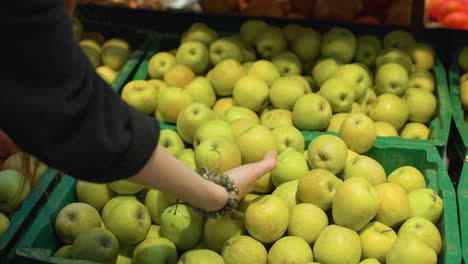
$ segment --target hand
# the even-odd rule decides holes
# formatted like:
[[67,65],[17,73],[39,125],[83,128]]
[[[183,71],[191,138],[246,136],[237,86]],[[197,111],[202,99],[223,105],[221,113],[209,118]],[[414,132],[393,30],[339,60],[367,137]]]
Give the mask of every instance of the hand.
[[263,160],[258,162],[244,165],[230,170],[226,172],[235,182],[236,187],[239,189],[238,201],[247,194],[253,191],[255,184],[256,180],[264,175],[269,172],[276,168],[276,160],[277,156],[276,152],[270,152],[265,155]]

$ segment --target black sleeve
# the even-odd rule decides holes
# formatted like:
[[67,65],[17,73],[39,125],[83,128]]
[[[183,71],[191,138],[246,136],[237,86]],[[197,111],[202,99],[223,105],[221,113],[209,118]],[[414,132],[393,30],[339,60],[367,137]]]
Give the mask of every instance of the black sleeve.
[[106,182],[129,177],[139,171],[149,159],[155,148],[159,137],[159,123],[153,118],[145,116],[126,104],[95,72],[94,68],[81,50],[73,34],[70,20],[66,12],[63,0],[15,0],[2,2],[0,10],[0,127],[25,151],[31,153],[52,167],[60,169],[74,177],[85,180],[97,182]]

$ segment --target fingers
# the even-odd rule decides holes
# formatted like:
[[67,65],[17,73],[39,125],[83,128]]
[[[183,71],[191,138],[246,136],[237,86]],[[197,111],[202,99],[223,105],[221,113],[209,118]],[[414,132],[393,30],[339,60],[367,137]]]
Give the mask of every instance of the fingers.
[[276,168],[276,163],[277,153],[275,152],[270,152],[265,155],[263,160],[256,163],[251,164],[254,174],[258,177],[260,177],[264,175],[272,170]]

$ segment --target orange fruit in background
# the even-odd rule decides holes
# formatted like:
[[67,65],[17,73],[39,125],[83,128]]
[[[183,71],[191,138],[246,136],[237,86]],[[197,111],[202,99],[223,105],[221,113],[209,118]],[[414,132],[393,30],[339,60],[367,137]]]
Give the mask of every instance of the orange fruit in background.
[[372,16],[363,16],[355,19],[354,22],[358,23],[367,24],[380,24],[380,21],[378,17]]
[[291,8],[292,12],[304,15],[307,17],[312,16],[314,13],[315,6],[316,4],[316,0],[291,0]]
[[227,14],[235,12],[239,10],[239,1],[237,0],[225,0],[221,1],[217,0],[200,0],[199,2],[202,9],[204,13],[221,14]]
[[315,18],[320,19],[331,20],[348,21],[352,21],[356,16],[358,14],[363,10],[364,4],[363,0],[352,1],[346,0],[317,0],[314,12]]
[[410,0],[398,0],[391,3],[388,7],[386,11],[385,22],[387,24],[393,25],[406,26],[410,25],[411,21],[412,13],[412,4]]
[[286,17],[290,10],[289,1],[283,0],[251,0],[243,11],[244,14],[250,16],[255,16],[276,17]]

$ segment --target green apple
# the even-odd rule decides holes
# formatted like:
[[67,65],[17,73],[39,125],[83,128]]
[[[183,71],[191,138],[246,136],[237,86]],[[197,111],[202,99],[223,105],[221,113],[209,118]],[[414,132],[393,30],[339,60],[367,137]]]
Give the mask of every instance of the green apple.
[[173,156],[176,157],[185,147],[184,143],[182,139],[177,132],[169,129],[162,129],[160,131],[158,144],[163,147],[169,153]]
[[243,213],[245,213],[245,211],[247,208],[255,198],[259,197],[262,194],[250,193],[248,194],[247,194],[240,200],[239,205],[237,209],[239,211]]
[[234,86],[232,94],[233,99],[235,104],[239,106],[245,107],[257,112],[263,110],[267,106],[269,102],[269,98],[270,90],[268,86],[263,79],[253,76],[248,75],[239,79]]
[[361,67],[355,64],[345,64],[338,69],[332,77],[340,79],[346,83],[350,87],[354,90],[354,98],[360,98],[366,91],[372,87],[372,80],[365,70]]
[[393,30],[385,35],[383,41],[383,46],[386,48],[396,48],[404,50],[416,42],[415,38],[412,35],[412,34],[407,31],[403,30]]
[[299,180],[297,191],[298,197],[301,202],[305,203],[309,203],[315,205],[319,207],[325,211],[330,209],[337,189],[339,188],[342,183],[342,180],[338,178],[332,173],[326,170],[322,169],[313,169],[301,178]]
[[231,38],[221,38],[216,40],[210,45],[209,50],[209,57],[212,65],[218,65],[221,61],[229,59],[235,60],[236,62],[241,63],[243,62],[243,56],[244,58],[242,46]]
[[211,108],[215,103],[216,99],[216,94],[211,84],[207,78],[203,77],[196,77],[192,82],[187,85],[186,84],[185,90],[190,94],[193,99],[194,102],[202,103]]
[[382,223],[377,221],[374,221],[367,224],[363,229],[359,231],[362,249],[362,258],[375,258],[380,263],[385,263],[385,258],[388,252],[398,237],[394,230]]
[[394,48],[389,48],[382,50],[377,57],[376,62],[376,67],[377,69],[388,63],[394,63],[398,64],[403,67],[406,71],[408,73],[410,73],[413,67],[411,57],[404,51],[400,49]]
[[373,68],[375,65],[376,59],[378,55],[382,48],[382,44],[380,40],[376,36],[370,35],[362,35],[357,40],[357,47],[355,57],[356,62],[362,63],[368,67]]
[[346,161],[347,155],[347,147],[344,141],[340,138],[336,136],[332,135],[322,135],[317,137],[311,141],[308,147],[308,159],[310,164],[313,169],[325,169],[333,173],[337,173],[344,169]]
[[[205,222],[203,233],[203,240],[206,244],[207,248],[216,252],[221,252],[222,247],[230,238],[246,234],[246,231],[244,226],[244,222],[242,217],[232,213],[229,213],[222,216],[215,218],[208,218]],[[222,232],[219,231],[222,230]]]
[[415,237],[419,239],[434,250],[436,254],[440,253],[442,246],[442,240],[441,235],[438,229],[432,222],[425,218],[421,217],[412,217],[405,221],[405,222],[400,228],[398,232],[398,236],[401,237],[407,236],[411,237]]
[[363,259],[360,263],[359,261],[359,264],[381,264],[381,262],[380,262],[375,258],[368,258],[364,260]]
[[259,124],[258,123],[250,119],[238,119],[231,121],[230,124],[234,133],[234,136],[237,137],[243,133],[244,131],[257,124]]
[[248,108],[239,106],[233,106],[225,111],[222,117],[222,119],[230,123],[238,119],[247,119],[251,120],[257,124],[259,124],[260,120],[258,116],[255,112]]
[[312,250],[309,245],[304,239],[294,236],[285,236],[274,243],[270,249],[268,253],[268,263],[271,264],[294,263],[305,263],[309,262],[313,260],[313,255]]
[[0,212],[0,237],[7,231],[10,224],[10,221],[7,216]]
[[[289,212],[288,205],[279,197],[271,195],[263,195],[251,201],[252,202],[247,208],[244,215],[244,223],[247,230],[252,237],[263,243],[270,243],[276,241],[284,235],[287,229],[289,220]],[[268,222],[268,226],[264,224]]]
[[119,73],[115,71],[109,67],[104,65],[102,65],[98,67],[97,66],[96,71],[105,82],[110,85],[113,83],[116,78],[118,74]]
[[463,71],[464,72],[468,72],[468,46],[464,47],[463,47],[458,55],[458,64]]
[[164,212],[161,217],[161,230],[162,236],[167,238],[174,243],[175,246],[180,250],[187,250],[195,246],[202,238],[204,221],[201,215],[196,212],[190,207],[188,205],[180,204],[169,206]]
[[216,114],[218,118],[222,118],[225,111],[233,106],[234,106],[234,102],[232,98],[233,97],[225,97],[217,100],[216,101],[212,108],[213,110]]
[[360,113],[358,114],[351,114],[345,119],[340,127],[339,135],[343,140],[346,144],[348,148],[360,154],[364,153],[372,148],[376,140],[376,132],[375,125],[372,119],[365,115]]
[[390,124],[386,122],[375,122],[376,134],[379,137],[397,137],[399,136],[398,133],[395,128]]
[[271,60],[272,63],[276,66],[282,77],[296,75],[300,75],[302,72],[302,63],[297,56],[293,53],[289,51],[285,51],[278,54],[274,56]]
[[270,100],[273,105],[277,108],[283,109],[292,110],[298,99],[307,93],[309,88],[308,83],[300,79],[293,76],[286,77],[282,77],[276,80],[271,87],[270,94]]
[[163,80],[168,86],[178,87],[180,88],[184,87],[192,81],[196,77],[193,71],[188,67],[184,65],[180,64],[175,64],[175,65],[171,67],[164,73]]
[[[350,162],[355,158],[361,155],[359,155],[359,154],[349,149],[348,150],[347,158],[346,161],[346,165],[349,161]],[[342,170],[341,175],[342,177],[343,172]]]
[[199,249],[193,250],[193,249],[184,253],[178,261],[177,264],[195,264],[202,263],[219,264],[223,264],[225,263],[222,257],[217,253],[213,251],[206,249]]
[[345,112],[350,110],[355,99],[354,89],[349,84],[342,80],[337,78],[330,78],[322,85],[319,92],[330,104],[334,113],[341,112]]
[[[468,81],[468,71],[466,74],[465,72],[462,76],[461,74],[460,81],[460,85],[466,81],[467,79]],[[431,75],[432,77],[432,74]]]
[[194,137],[193,146],[196,147],[205,140],[210,139],[216,137],[225,137],[233,141],[235,140],[234,132],[229,122],[224,120],[214,119],[216,120],[211,120],[204,123],[196,130]]
[[266,154],[271,151],[277,151],[277,145],[274,134],[267,128],[261,125],[255,125],[243,132],[237,139],[237,144],[241,153],[242,159],[242,164],[245,164],[257,162],[263,159]]
[[267,85],[271,87],[275,81],[281,77],[281,75],[279,71],[273,63],[269,61],[265,60],[258,60],[253,64],[247,72],[248,75],[252,75],[260,78],[264,80],[267,84]]
[[[292,113],[295,126],[302,130],[319,131],[324,130],[328,125],[330,121],[332,114],[332,108],[330,104],[323,95],[317,94],[307,94],[299,98],[294,106]],[[314,119],[309,117],[314,116]]]
[[92,65],[96,68],[102,64],[101,55],[102,51],[100,45],[93,40],[83,40],[79,42],[79,44],[81,49],[88,58]]
[[342,174],[343,179],[346,180],[355,177],[360,177],[366,179],[370,184],[374,186],[386,182],[386,174],[384,168],[374,159],[370,157],[362,155],[358,155],[352,159],[347,162],[343,171]]
[[270,111],[265,111],[261,113],[260,119],[260,123],[265,126],[269,128],[276,128],[284,126],[292,126],[293,124],[293,120],[292,113],[290,110],[282,109],[274,109]]
[[343,227],[335,225],[330,225],[321,232],[313,247],[313,251],[314,257],[317,262],[324,263],[358,263],[361,258],[361,245],[359,235],[353,230]]
[[151,218],[147,209],[143,204],[136,200],[126,199],[119,203],[115,203],[106,210],[107,204],[104,208],[106,214],[103,213],[103,220],[106,228],[114,234],[121,244],[135,244],[145,239],[149,231],[151,224]]
[[381,94],[377,99],[376,103],[370,107],[369,112],[369,116],[376,122],[385,122],[391,124],[398,131],[406,122],[409,116],[409,108],[403,99],[393,94]]
[[300,203],[300,202],[297,196],[297,188],[299,181],[300,180],[293,180],[282,184],[276,188],[275,189],[272,193],[272,195],[274,195],[284,200],[288,205],[290,213],[291,213],[295,206]]
[[331,116],[329,124],[326,130],[328,132],[333,132],[338,133],[341,126],[343,122],[349,115],[349,113],[338,113]]
[[374,187],[378,195],[380,202],[380,206],[378,211],[374,219],[392,228],[396,228],[410,217],[410,208],[408,199],[407,194],[404,188],[399,185],[395,183],[383,183],[375,186]]
[[123,180],[119,180],[111,182],[107,184],[110,189],[118,194],[122,195],[126,195],[135,194],[144,189],[144,185],[138,184],[128,180],[124,179]]
[[353,177],[344,181],[336,191],[332,204],[332,212],[334,223],[341,226],[349,228],[355,231],[359,231],[374,218],[379,208],[379,200],[376,192],[370,183],[365,178],[359,177]]
[[363,95],[359,98],[356,100],[355,98],[355,102],[359,103],[364,114],[369,114],[370,108],[377,103],[377,96],[374,90],[372,89],[367,89]]
[[268,27],[268,25],[263,21],[254,19],[250,19],[243,23],[240,27],[240,36],[242,40],[246,45],[251,46],[255,46],[258,35]]
[[95,262],[112,264],[116,262],[118,255],[119,243],[116,237],[109,231],[105,229],[101,228],[92,228],[94,229],[87,230],[80,233],[73,242],[71,251],[73,259],[80,259],[93,261]]
[[312,61],[317,58],[320,54],[321,42],[321,37],[320,33],[311,28],[304,28],[297,33],[297,35],[291,44],[291,48],[294,53],[298,56],[300,60],[305,61]]
[[256,193],[263,194],[267,194],[271,193],[274,189],[275,187],[271,179],[271,175],[270,173],[266,173],[261,177],[256,180],[253,191]]
[[23,152],[15,152],[5,159],[1,170],[14,170],[19,172],[24,175],[29,174],[33,176],[30,180],[31,180],[30,184],[34,186],[40,179],[44,174],[48,167],[47,165],[40,161],[34,156],[29,153]]
[[312,76],[315,81],[320,88],[328,79],[330,79],[341,66],[342,63],[338,60],[332,57],[330,58],[324,58],[318,61],[314,66],[312,70]]
[[137,197],[134,195],[121,195],[113,198],[107,202],[103,209],[101,213],[102,218],[107,217],[114,207],[124,201],[130,200],[134,201],[138,201]]
[[269,59],[273,57],[287,48],[287,42],[286,37],[280,27],[276,26],[269,25],[268,27],[259,32],[257,37],[255,46],[259,54],[262,58]]
[[31,184],[20,172],[10,169],[0,171],[0,182],[2,183],[0,186],[0,211],[4,213],[11,213],[15,211],[21,204],[31,192]]
[[176,264],[177,262],[177,251],[176,247],[173,242],[166,238],[162,237],[155,238],[147,238],[142,242],[138,244],[133,253],[132,259],[132,263],[151,264],[155,263]]
[[159,96],[157,106],[158,104],[158,109],[163,119],[167,122],[172,123],[176,123],[178,117],[180,113],[186,107],[194,102],[194,100],[190,94],[186,89],[175,87],[167,87],[161,92]]
[[429,70],[434,66],[434,57],[432,49],[428,45],[420,43],[413,43],[406,48],[406,52],[410,55],[414,63],[416,69],[420,69]]
[[315,205],[307,203],[300,203],[295,206],[292,211],[290,215],[290,219],[288,227],[288,235],[299,237],[305,240],[308,244],[312,245],[316,240],[321,232],[327,227],[329,222],[326,213],[319,207]]
[[434,77],[432,73],[426,70],[422,69],[417,69],[410,73],[409,78],[408,86],[408,90],[413,88],[420,89],[433,93],[435,89],[435,81]]
[[251,62],[253,65],[253,62],[257,60],[257,54],[254,48],[250,47],[246,47],[244,46],[242,50],[243,52],[243,68],[245,64]]
[[196,170],[196,165],[195,163],[194,150],[189,148],[183,150],[177,155],[177,159],[181,161],[183,163],[188,167],[192,169],[192,170]]
[[387,63],[378,69],[375,77],[376,81],[376,85],[375,89],[378,94],[394,94],[399,96],[403,96],[408,88],[408,84],[409,78],[407,73],[405,69],[400,65],[396,63]]
[[421,264],[437,264],[437,255],[434,250],[425,244],[424,242],[417,238],[408,236],[403,237],[399,237],[394,243],[392,247],[388,252],[386,258],[386,264],[412,264],[416,263]]
[[392,182],[400,185],[409,193],[414,190],[424,188],[426,188],[426,182],[424,177],[422,173],[416,168],[412,166],[404,166],[397,169],[390,173],[387,179],[388,182]]
[[361,105],[356,102],[353,102],[351,108],[348,112],[348,113],[353,114],[365,114],[365,110],[361,107]]
[[279,153],[281,153],[291,148],[297,151],[302,153],[305,147],[304,137],[298,129],[291,125],[286,125],[288,126],[283,126],[275,128],[272,131],[274,136],[277,143],[277,149]]
[[119,71],[123,66],[130,56],[131,48],[127,41],[122,39],[114,38],[106,41],[102,46],[102,51],[101,55],[103,64],[107,66],[116,71]]
[[127,256],[119,254],[115,263],[116,264],[131,264],[132,261],[131,256]]
[[289,149],[280,153],[277,157],[277,165],[275,169],[270,172],[272,183],[277,187],[287,182],[298,179],[305,175],[309,170],[307,162],[303,155],[302,151],[300,152],[293,149]]
[[92,206],[99,212],[101,212],[107,202],[115,196],[115,193],[109,188],[107,184],[102,184],[78,180],[76,184],[76,194],[78,202],[86,203]]
[[208,121],[216,119],[216,115],[209,107],[204,104],[200,103],[192,103],[183,109],[178,116],[176,124],[178,133],[183,140],[189,144],[193,144],[195,133],[200,126]]
[[413,88],[409,88],[403,98],[407,104],[409,109],[409,115],[408,120],[413,122],[426,123],[430,122],[436,113],[437,107],[437,100],[435,96],[430,92],[423,89]]
[[294,24],[289,24],[285,26],[282,28],[287,40],[289,44],[292,44],[296,37],[298,36],[299,32],[303,30],[305,28],[301,26],[302,25],[292,23]]
[[416,122],[410,122],[412,123],[407,123],[402,129],[400,136],[401,138],[412,139],[426,140],[429,139],[430,129],[424,124]]
[[163,78],[165,73],[172,67],[177,64],[177,62],[176,57],[172,54],[168,52],[159,52],[157,53],[151,57],[148,63],[148,74],[150,78],[155,79],[161,79]]
[[264,245],[255,239],[249,236],[241,235],[230,238],[222,247],[221,254],[226,264],[241,264],[239,263],[248,264],[263,263],[267,263],[267,251]]
[[211,75],[209,79],[217,95],[222,96],[231,96],[233,91],[234,86],[239,79],[246,75],[246,72],[240,63],[233,59],[227,59],[222,61],[213,68]]
[[71,259],[72,257],[72,250],[73,246],[71,245],[67,245],[58,249],[53,255],[53,257],[63,258],[67,258]]
[[333,27],[326,32],[323,36],[321,44],[321,53],[323,57],[332,57],[338,59],[344,63],[349,63],[353,58],[355,54],[356,50],[357,42],[355,37],[353,33],[349,30],[345,28],[339,27]]
[[443,201],[437,193],[431,189],[427,188],[423,188],[414,190],[408,193],[408,198],[410,206],[410,211],[411,217],[423,217],[429,220],[435,224],[439,221],[444,205]]
[[101,227],[101,218],[98,211],[90,205],[83,203],[70,203],[60,210],[55,220],[55,230],[58,237],[64,242],[68,244],[72,244],[76,237],[82,232],[97,227]]
[[238,147],[235,142],[227,138],[221,136],[207,139],[201,142],[195,149],[195,164],[198,169],[205,167],[208,171],[213,172],[219,172],[223,173],[232,169],[240,166],[242,161],[241,157],[241,153]]
[[127,103],[144,114],[149,115],[153,113],[156,109],[158,105],[158,91],[151,85],[147,81],[141,80],[134,80],[127,83],[123,88],[121,98]]
[[98,32],[83,32],[81,39],[82,40],[87,40],[85,39],[92,40],[93,40],[100,45],[102,45],[103,44],[105,40],[105,36],[102,33]]
[[147,192],[145,199],[145,205],[148,210],[150,216],[152,221],[157,224],[161,224],[161,216],[165,209],[174,204],[174,202],[170,200],[166,194],[158,190],[152,189]]
[[186,32],[184,32],[181,39],[181,43],[184,43],[190,41],[198,41],[202,43],[207,47],[218,38],[218,33],[214,30],[207,26],[206,24],[197,22],[199,23],[193,23]]

